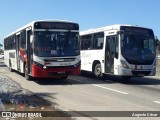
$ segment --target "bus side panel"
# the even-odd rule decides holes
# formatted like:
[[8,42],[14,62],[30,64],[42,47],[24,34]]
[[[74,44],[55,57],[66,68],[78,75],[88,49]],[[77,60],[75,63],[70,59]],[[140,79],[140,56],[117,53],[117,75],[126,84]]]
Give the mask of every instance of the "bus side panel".
[[118,69],[119,63],[118,59],[114,58],[114,75],[118,75]]
[[17,53],[15,51],[15,64],[14,62],[15,65],[13,69],[17,71],[18,71],[17,62],[18,61],[17,57]]
[[9,51],[5,50],[4,51],[4,64],[8,66],[6,67],[9,67]]
[[83,70],[92,72],[92,68],[94,60],[95,61],[99,61],[102,67],[102,71],[103,73],[104,69],[103,65],[105,64],[102,64],[102,60],[104,57],[102,50],[84,50],[82,51],[81,52],[81,69]]
[[17,64],[16,66],[17,62],[16,64],[17,61],[16,56],[16,51],[14,49],[13,52],[9,53],[11,54],[11,57],[10,57],[12,61],[12,67],[15,71],[17,68]]
[[20,60],[20,72],[23,73],[24,73],[24,61]]
[[8,63],[7,61],[7,66],[10,67],[10,65],[12,69],[16,70],[17,69],[16,62],[16,51],[14,50],[9,50],[6,57],[7,57]]
[[91,73],[92,69],[92,62],[93,62],[92,58],[92,54],[90,50],[83,50],[85,51],[81,51],[81,69],[86,71],[90,71]]

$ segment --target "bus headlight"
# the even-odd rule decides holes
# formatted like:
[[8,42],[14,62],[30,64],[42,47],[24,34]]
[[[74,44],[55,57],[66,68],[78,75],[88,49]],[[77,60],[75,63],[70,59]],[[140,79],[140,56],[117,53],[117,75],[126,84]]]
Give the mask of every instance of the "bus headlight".
[[77,67],[81,64],[81,61],[80,61],[74,65],[75,69]]
[[123,67],[129,69],[129,68],[126,62],[122,60],[121,59],[121,63]]
[[43,66],[43,69],[47,69],[47,67],[45,66]]

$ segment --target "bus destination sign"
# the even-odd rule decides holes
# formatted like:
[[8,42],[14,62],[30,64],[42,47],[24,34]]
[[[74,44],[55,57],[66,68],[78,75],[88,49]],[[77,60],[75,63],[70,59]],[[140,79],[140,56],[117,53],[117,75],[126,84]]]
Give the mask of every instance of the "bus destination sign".
[[57,22],[37,22],[34,24],[34,28],[37,29],[60,29],[75,30],[79,30],[79,25],[75,23],[71,23]]
[[124,30],[126,32],[132,32],[137,33],[148,34],[152,33],[152,30],[144,28],[134,27],[123,26],[122,28],[121,26],[121,30]]

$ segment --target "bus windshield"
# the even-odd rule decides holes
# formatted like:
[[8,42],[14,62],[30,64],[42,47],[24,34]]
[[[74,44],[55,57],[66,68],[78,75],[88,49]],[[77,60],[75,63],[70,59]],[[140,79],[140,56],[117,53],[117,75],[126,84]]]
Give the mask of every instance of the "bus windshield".
[[154,35],[148,34],[126,32],[123,32],[125,33],[121,35],[121,50],[122,50],[121,52],[124,58],[131,64],[138,64],[136,65],[141,64],[152,64],[154,60],[156,55],[156,51]]
[[78,37],[79,36],[78,32],[63,32],[45,31],[36,31],[34,34],[35,38],[34,39],[34,53],[35,55],[40,57],[44,57],[67,56],[73,56],[80,55],[80,49]]

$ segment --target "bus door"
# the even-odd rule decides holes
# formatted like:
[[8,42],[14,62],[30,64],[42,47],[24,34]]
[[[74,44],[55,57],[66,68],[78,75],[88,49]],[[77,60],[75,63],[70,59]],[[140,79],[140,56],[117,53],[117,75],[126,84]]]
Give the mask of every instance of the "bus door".
[[32,48],[32,44],[30,38],[31,34],[31,30],[28,30],[26,31],[27,35],[27,40],[26,38],[27,42],[26,40],[27,46],[27,62],[28,66],[27,64],[28,69],[28,73],[31,74],[32,69],[31,71],[32,67],[33,59]]
[[106,37],[106,41],[105,56],[105,73],[110,73],[114,74],[114,60],[115,54],[116,40],[116,36],[108,36]]
[[16,36],[16,53],[17,57],[16,55],[17,61],[17,70],[20,71],[20,59],[19,55],[20,47],[20,33],[17,33]]

